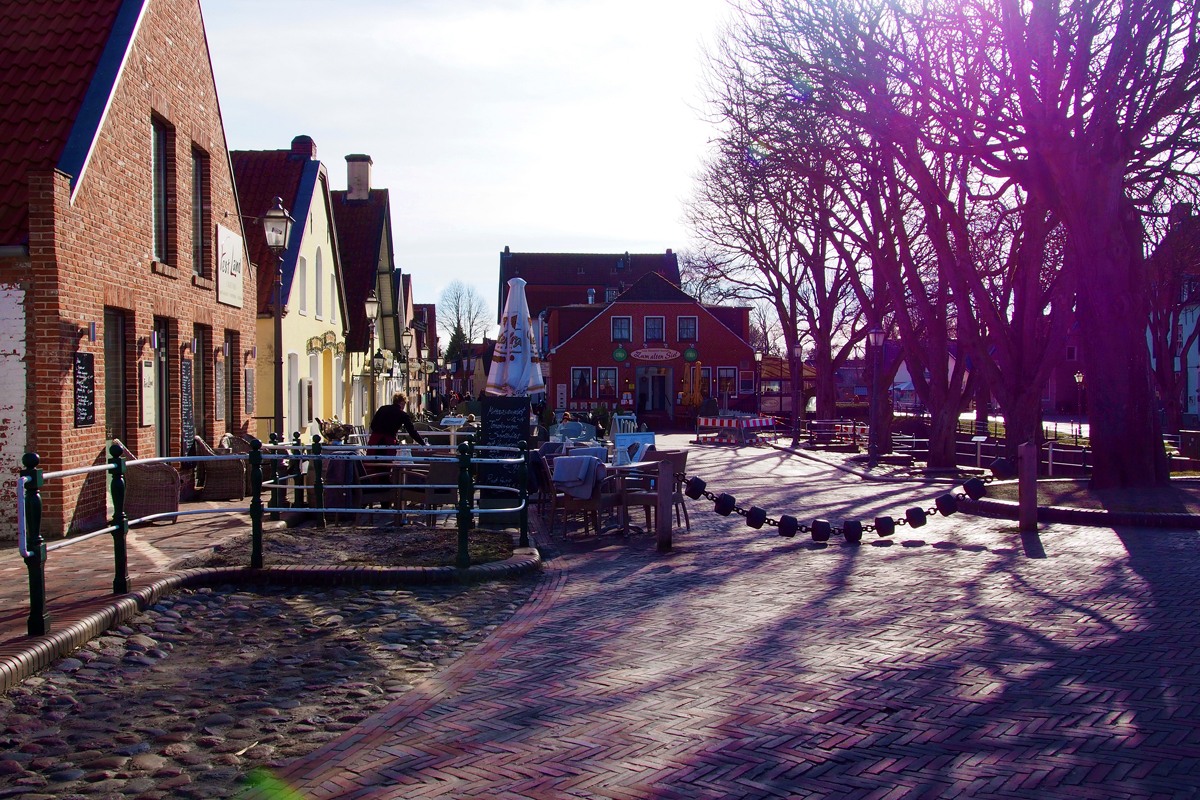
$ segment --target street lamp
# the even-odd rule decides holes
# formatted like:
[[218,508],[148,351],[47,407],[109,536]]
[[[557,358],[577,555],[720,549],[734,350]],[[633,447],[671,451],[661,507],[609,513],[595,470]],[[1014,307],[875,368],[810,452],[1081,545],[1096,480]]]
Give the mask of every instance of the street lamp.
[[882,368],[882,350],[886,335],[884,330],[877,325],[868,332],[868,340],[873,352],[873,370],[872,389],[869,414],[870,418],[868,453],[868,466],[873,467],[878,464],[879,456],[879,424],[880,409],[879,386],[880,373]]
[[410,371],[408,367],[411,352],[414,340],[413,334],[411,330],[406,328],[401,335],[401,343],[402,361],[404,365],[404,385],[405,393],[408,394],[410,387]]
[[[380,304],[373,289],[364,302],[364,308],[369,327],[370,339],[369,353],[375,350],[376,320],[379,312]],[[369,404],[370,416],[373,417],[376,407],[376,371],[373,363],[370,378],[370,400]]]
[[802,395],[802,372],[801,359],[803,355],[802,345],[797,341],[791,350],[792,362],[790,372],[791,376],[793,413],[793,432],[792,447],[798,447],[803,412],[800,406]]
[[757,349],[754,354],[754,358],[756,366],[756,381],[757,413],[761,415],[762,411],[761,370],[762,372],[763,352]]
[[1084,384],[1084,376],[1081,371],[1077,371],[1074,375],[1074,379],[1077,387],[1077,415],[1076,438],[1076,445],[1078,445],[1078,440],[1082,432],[1082,400]]
[[274,282],[273,320],[274,324],[274,422],[275,432],[283,439],[284,400],[282,337],[282,313],[283,297],[281,256],[287,245],[294,220],[283,206],[281,197],[274,197],[274,206],[261,217],[267,246],[277,259]]

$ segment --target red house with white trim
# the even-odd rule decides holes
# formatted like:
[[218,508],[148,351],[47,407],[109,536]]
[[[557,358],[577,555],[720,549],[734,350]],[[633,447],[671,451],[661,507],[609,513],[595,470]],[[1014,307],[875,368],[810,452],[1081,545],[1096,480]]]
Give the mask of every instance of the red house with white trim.
[[685,364],[699,361],[704,384],[701,391],[730,409],[753,410],[755,389],[754,352],[749,342],[750,309],[704,306],[657,272],[648,272],[610,302],[558,306],[545,309],[546,333],[542,346],[547,353],[543,366],[551,407],[566,410],[604,408],[634,410],[651,428],[682,424],[694,414],[694,407],[681,407]]

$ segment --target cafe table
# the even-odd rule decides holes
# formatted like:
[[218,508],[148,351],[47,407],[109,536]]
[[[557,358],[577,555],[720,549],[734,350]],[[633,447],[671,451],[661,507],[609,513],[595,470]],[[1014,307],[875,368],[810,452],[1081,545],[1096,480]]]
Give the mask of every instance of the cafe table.
[[640,533],[646,532],[640,526],[630,525],[627,501],[627,482],[629,477],[637,477],[642,470],[657,469],[659,461],[639,461],[621,465],[605,464],[608,473],[616,475],[618,480],[619,508],[619,528],[625,536],[629,536],[632,529]]

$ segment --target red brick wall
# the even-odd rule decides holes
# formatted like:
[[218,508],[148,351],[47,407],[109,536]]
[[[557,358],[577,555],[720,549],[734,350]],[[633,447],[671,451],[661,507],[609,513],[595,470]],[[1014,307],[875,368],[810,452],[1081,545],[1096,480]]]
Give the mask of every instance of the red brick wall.
[[[622,391],[627,391],[626,382],[632,380],[637,366],[661,366],[674,368],[674,384],[670,391],[673,399],[682,388],[681,383],[685,362],[681,354],[694,342],[680,342],[677,336],[677,317],[682,316],[697,316],[697,337],[694,343],[704,367],[713,367],[714,380],[717,367],[734,367],[740,370],[753,370],[753,348],[696,303],[612,303],[589,324],[577,331],[572,324],[560,326],[560,310],[552,310],[549,315],[550,345],[554,350],[544,368],[550,405],[556,405],[558,383],[568,384],[568,408],[572,402],[570,384],[572,367],[590,367],[592,380],[596,380],[596,367],[618,367],[618,401]],[[680,357],[667,361],[639,361],[632,358],[633,352],[644,346],[663,347],[679,351]],[[642,319],[647,316],[664,316],[665,342],[645,342]],[[611,339],[611,320],[613,316],[632,316],[632,341],[622,344]],[[613,351],[622,345],[632,356],[623,365],[613,360]],[[593,387],[592,405],[600,404]]]
[[[126,311],[129,449],[143,457],[155,455],[155,428],[140,426],[140,385],[137,360],[150,357],[150,335],[155,315],[170,318],[171,452],[180,452],[180,358],[189,357],[193,327],[197,322],[213,329],[213,346],[220,346],[226,329],[238,331],[241,348],[254,344],[254,276],[248,269],[243,278],[248,301],[242,309],[217,304],[211,261],[216,249],[216,223],[241,233],[224,139],[198,4],[193,0],[159,0],[149,3],[97,142],[72,204],[68,177],[59,173],[30,173],[30,268],[0,262],[0,281],[31,281],[27,334],[32,363],[29,372],[29,447],[39,453],[46,471],[100,463],[104,442],[104,342],[91,343],[77,332],[94,321],[102,331],[105,305]],[[173,232],[172,252],[179,263],[159,266],[152,261],[151,119],[153,115],[174,127]],[[105,513],[103,476],[48,482],[44,496],[44,530],[50,536],[102,523]],[[210,205],[204,229],[209,238],[207,277],[192,277],[192,145],[209,153]],[[96,425],[73,428],[73,352],[93,351],[96,362]],[[234,401],[234,419],[211,423],[209,433],[214,442],[228,430],[246,431],[248,419],[239,400]],[[210,352],[208,393],[214,390]],[[230,353],[239,365],[244,353]]]

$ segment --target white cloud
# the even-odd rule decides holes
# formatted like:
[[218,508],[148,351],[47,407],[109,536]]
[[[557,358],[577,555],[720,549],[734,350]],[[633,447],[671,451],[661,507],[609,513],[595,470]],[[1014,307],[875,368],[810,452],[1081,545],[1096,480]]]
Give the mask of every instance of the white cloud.
[[[244,3],[231,0],[204,0],[203,6],[228,140],[234,149],[285,148],[296,134],[312,135],[337,187],[344,185],[344,154],[366,152],[374,157],[373,185],[391,189],[397,260],[413,276],[418,301],[435,301],[443,286],[457,277],[475,284],[486,297],[495,296],[499,252],[505,244],[522,251],[652,251],[685,245],[680,208],[711,132],[700,119],[701,44],[712,39],[729,12],[724,0],[462,0],[389,2],[362,0]],[[262,91],[267,74],[284,78],[277,94]]]

